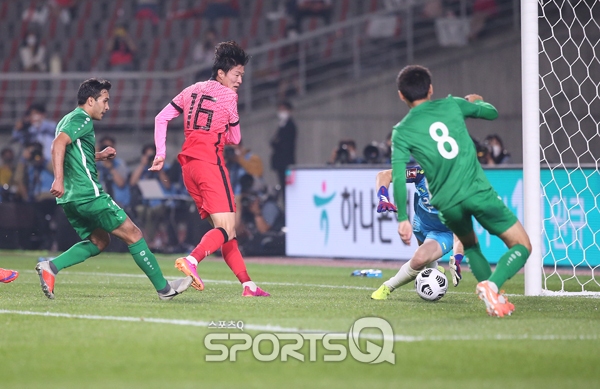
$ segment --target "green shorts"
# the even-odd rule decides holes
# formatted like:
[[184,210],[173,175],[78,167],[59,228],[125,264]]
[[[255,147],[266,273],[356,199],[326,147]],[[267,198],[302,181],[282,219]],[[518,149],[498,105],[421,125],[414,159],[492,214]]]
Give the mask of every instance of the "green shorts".
[[70,223],[77,233],[82,239],[86,239],[91,235],[94,230],[100,228],[108,232],[112,232],[125,222],[127,215],[124,210],[119,207],[108,194],[103,193],[98,197],[88,202],[68,202],[61,205]]
[[489,189],[477,192],[472,196],[454,206],[444,210],[439,210],[439,215],[442,222],[458,236],[464,236],[470,234],[473,230],[472,216],[490,233],[497,236],[505,232],[519,220],[504,203],[492,187],[490,185]]

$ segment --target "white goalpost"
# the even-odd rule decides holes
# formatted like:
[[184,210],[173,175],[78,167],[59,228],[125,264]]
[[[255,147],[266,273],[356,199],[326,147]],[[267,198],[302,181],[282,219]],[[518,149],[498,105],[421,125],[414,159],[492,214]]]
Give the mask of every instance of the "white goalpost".
[[524,224],[532,242],[533,252],[525,267],[525,295],[600,295],[600,247],[600,174],[598,169],[600,156],[600,0],[522,0],[521,7],[522,100],[523,118],[523,168]]

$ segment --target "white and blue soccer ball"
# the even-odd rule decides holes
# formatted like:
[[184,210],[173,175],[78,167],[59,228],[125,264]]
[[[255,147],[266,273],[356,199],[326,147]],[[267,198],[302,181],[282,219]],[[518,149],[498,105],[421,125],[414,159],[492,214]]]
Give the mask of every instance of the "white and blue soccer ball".
[[418,274],[415,280],[415,287],[418,295],[425,300],[430,301],[436,301],[442,298],[446,294],[448,287],[448,281],[445,275],[437,269],[431,268],[427,268]]

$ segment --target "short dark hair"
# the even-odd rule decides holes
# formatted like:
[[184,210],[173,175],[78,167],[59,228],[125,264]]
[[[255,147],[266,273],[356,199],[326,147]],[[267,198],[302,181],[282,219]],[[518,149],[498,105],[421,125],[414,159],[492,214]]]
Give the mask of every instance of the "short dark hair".
[[293,106],[291,102],[287,100],[283,100],[285,101],[281,101],[279,104],[280,107],[283,107],[288,110],[291,111],[293,110]]
[[418,65],[410,65],[403,68],[398,75],[397,80],[397,86],[399,91],[401,92],[405,99],[412,103],[417,100],[426,99],[432,82],[432,77],[430,71],[425,67]]
[[3,157],[8,153],[12,153],[14,158],[14,154],[15,154],[13,149],[9,147],[4,147],[0,152],[0,156]]
[[101,138],[100,139],[100,144],[105,143],[103,142],[108,141],[111,142],[114,146],[116,143],[116,142],[115,138],[109,135],[105,135]]
[[96,100],[100,97],[102,90],[106,90],[109,91],[111,87],[111,83],[107,80],[100,80],[95,78],[91,78],[84,81],[80,86],[77,94],[78,104],[80,106],[85,104],[89,97],[91,97]]
[[213,65],[211,78],[216,80],[219,69],[224,71],[226,73],[230,71],[233,67],[240,65],[245,66],[251,58],[235,41],[228,41],[226,42],[222,42],[217,45],[215,49],[215,57]]
[[155,154],[156,152],[156,148],[155,144],[151,143],[146,143],[148,144],[143,145],[142,150],[142,155],[145,154],[146,154],[147,150],[153,150]]
[[42,114],[44,114],[46,113],[46,109],[45,104],[38,102],[37,103],[33,103],[28,109],[29,113],[33,112],[31,111],[36,111]]

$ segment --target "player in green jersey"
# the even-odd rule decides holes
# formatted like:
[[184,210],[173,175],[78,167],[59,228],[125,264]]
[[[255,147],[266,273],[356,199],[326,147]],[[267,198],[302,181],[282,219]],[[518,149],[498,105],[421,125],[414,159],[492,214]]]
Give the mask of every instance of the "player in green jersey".
[[[403,120],[394,127],[392,138],[393,147],[392,160],[393,176],[402,177],[411,154],[427,173],[427,179],[431,195],[430,203],[439,210],[440,219],[454,232],[463,244],[470,268],[478,281],[477,294],[485,302],[488,315],[501,317],[513,313],[514,307],[498,289],[523,267],[532,250],[528,235],[519,221],[501,200],[487,179],[477,159],[475,148],[464,123],[466,117],[494,120],[498,115],[497,110],[478,95],[468,95],[465,99],[449,96],[445,99],[431,100],[433,90],[430,71],[422,66],[413,65],[403,68],[397,78],[399,96],[411,109]],[[502,239],[509,249],[499,260],[493,274],[488,262],[482,253],[473,229],[472,216],[487,230]],[[398,206],[398,232],[404,243],[408,244],[412,235],[412,226],[408,219],[405,207]],[[406,188],[403,180],[394,180],[394,196],[396,204],[406,204]]]
[[95,161],[114,158],[117,154],[114,148],[108,147],[100,152],[95,152],[95,136],[92,120],[100,120],[109,109],[109,92],[111,85],[109,81],[91,78],[85,81],[80,85],[77,97],[79,106],[64,117],[57,125],[55,138],[52,144],[52,159],[54,170],[54,181],[50,191],[57,199],[57,203],[61,205],[69,221],[83,241],[76,244],[53,260],[40,262],[36,266],[43,292],[50,299],[54,299],[54,286],[56,274],[64,268],[83,262],[88,258],[97,255],[109,245],[111,233],[126,242],[136,263],[148,277],[157,291],[160,299],[169,300],[186,290],[192,284],[192,277],[186,277],[168,283],[164,277],[155,257],[148,247],[140,230],[125,213],[102,188],[99,182]]

